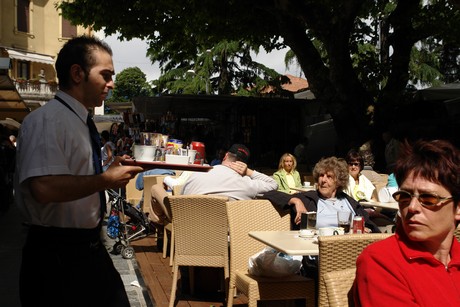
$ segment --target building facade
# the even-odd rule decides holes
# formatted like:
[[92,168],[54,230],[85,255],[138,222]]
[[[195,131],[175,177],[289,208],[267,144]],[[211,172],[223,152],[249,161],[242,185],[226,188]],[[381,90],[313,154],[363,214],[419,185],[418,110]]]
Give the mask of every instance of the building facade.
[[54,65],[57,54],[65,42],[71,38],[83,34],[92,35],[92,29],[79,26],[74,26],[60,14],[60,10],[55,9],[56,1],[32,0],[0,0],[0,57],[9,58],[9,67],[8,74],[26,104],[32,108],[40,106],[52,97],[57,88],[56,74]]

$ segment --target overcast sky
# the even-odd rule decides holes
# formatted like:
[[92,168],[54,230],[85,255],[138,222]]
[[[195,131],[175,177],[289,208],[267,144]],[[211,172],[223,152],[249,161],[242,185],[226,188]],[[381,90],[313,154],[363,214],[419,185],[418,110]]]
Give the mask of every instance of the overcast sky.
[[[116,35],[109,36],[104,38],[104,35],[99,32],[95,34],[103,39],[110,45],[113,51],[113,59],[116,73],[118,73],[124,69],[131,67],[138,67],[146,74],[148,82],[159,78],[160,72],[158,65],[152,65],[150,61],[146,56],[147,47],[147,43],[139,39],[134,39],[130,41],[119,42]],[[265,53],[262,49],[258,56],[252,59],[258,62],[262,63],[268,67],[274,69],[281,74],[291,74],[295,76],[299,76],[300,72],[299,68],[292,66],[288,72],[285,68],[284,59],[287,49],[273,52],[269,54]]]

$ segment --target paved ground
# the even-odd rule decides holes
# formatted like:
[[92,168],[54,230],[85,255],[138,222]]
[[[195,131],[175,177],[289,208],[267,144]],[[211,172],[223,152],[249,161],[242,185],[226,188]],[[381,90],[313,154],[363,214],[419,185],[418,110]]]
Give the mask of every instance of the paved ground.
[[[0,305],[6,307],[20,307],[18,291],[18,277],[21,258],[21,251],[27,228],[23,226],[21,216],[16,206],[13,203],[8,210],[4,212],[0,212]],[[129,260],[123,259],[121,255],[115,255],[111,254],[112,259],[124,282],[132,307],[148,307],[155,306],[155,303],[150,299],[140,272],[135,258]],[[108,241],[105,243],[110,249],[112,242]]]

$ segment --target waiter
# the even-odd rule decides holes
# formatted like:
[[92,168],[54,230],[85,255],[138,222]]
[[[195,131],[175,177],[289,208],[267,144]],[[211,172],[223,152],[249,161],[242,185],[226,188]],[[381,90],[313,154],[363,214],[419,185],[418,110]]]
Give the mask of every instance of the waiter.
[[106,172],[101,174],[100,147],[99,136],[87,109],[100,106],[114,86],[112,77],[114,73],[111,48],[97,38],[82,36],[68,41],[57,55],[56,68],[60,88],[55,97],[44,106],[29,114],[22,124],[18,141],[15,187],[17,203],[30,227],[23,251],[20,275],[20,297],[22,306],[129,306],[129,302],[120,276],[100,239],[101,226],[105,211],[104,190],[123,188],[142,168],[134,166],[121,166],[124,157],[118,157]]

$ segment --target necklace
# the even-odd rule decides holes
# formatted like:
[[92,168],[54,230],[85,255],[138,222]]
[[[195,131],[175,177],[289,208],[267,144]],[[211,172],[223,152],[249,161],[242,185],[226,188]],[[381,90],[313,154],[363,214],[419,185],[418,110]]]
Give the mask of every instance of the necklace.
[[[329,198],[325,200],[331,204],[335,207],[336,205],[336,201],[337,203],[338,199],[338,198],[334,197],[330,198]],[[343,203],[338,202],[341,203],[340,204],[340,208],[343,209]]]

